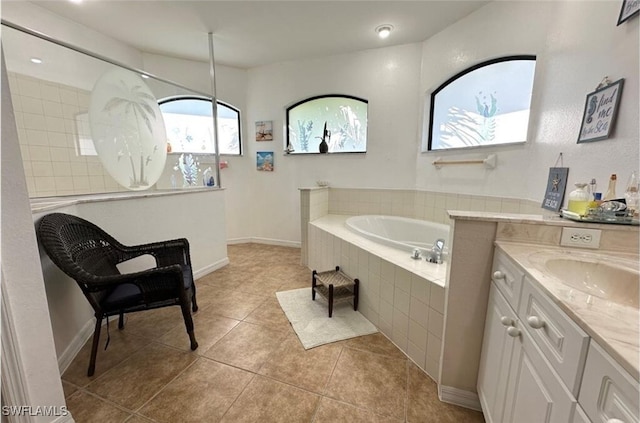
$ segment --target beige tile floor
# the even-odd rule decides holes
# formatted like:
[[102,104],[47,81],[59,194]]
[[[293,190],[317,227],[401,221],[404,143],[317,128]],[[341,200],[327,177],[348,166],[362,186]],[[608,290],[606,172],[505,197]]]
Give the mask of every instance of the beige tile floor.
[[278,291],[310,286],[310,271],[300,264],[300,249],[255,244],[229,245],[229,265],[197,281],[199,310],[193,317],[199,348],[192,353],[178,306],[130,315],[124,330],[119,331],[116,324],[111,325],[111,341],[108,350],[99,349],[95,376],[86,377],[90,343],[86,344],[62,377],[68,407],[77,423],[229,422],[484,422],[482,414],[440,402],[437,397],[436,384],[398,350],[389,340],[379,333],[304,350],[273,295]]

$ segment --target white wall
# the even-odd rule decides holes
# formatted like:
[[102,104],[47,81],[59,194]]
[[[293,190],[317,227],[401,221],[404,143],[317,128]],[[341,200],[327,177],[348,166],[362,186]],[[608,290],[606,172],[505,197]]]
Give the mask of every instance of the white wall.
[[[537,54],[537,59],[529,138],[524,146],[492,147],[467,151],[423,153],[417,159],[417,187],[435,191],[517,197],[541,201],[546,187],[549,167],[553,167],[561,151],[564,157],[564,165],[570,168],[567,193],[573,189],[572,184],[597,178],[599,190],[604,192],[610,173],[618,173],[618,193],[621,194],[631,172],[638,167],[639,151],[638,144],[638,57],[639,45],[638,26],[640,19],[636,18],[616,27],[621,2],[609,1],[574,2],[493,2],[446,29],[423,43],[423,61],[420,88],[428,103],[430,93],[449,77],[475,64],[491,58],[516,54]],[[617,122],[613,136],[605,141],[577,144],[586,95],[594,90],[606,74],[613,80],[625,78]],[[476,158],[496,152],[499,165],[493,170],[486,170],[481,166],[452,166],[437,170],[431,164],[435,157],[441,156],[451,159]]]
[[[299,242],[300,235],[298,187],[315,185],[315,180],[328,180],[332,186],[349,187],[375,187],[398,188],[414,186],[414,166],[417,147],[417,128],[418,86],[420,67],[420,44],[410,44],[318,59],[282,63],[251,69],[248,74],[248,110],[245,116],[245,155],[241,169],[223,182],[229,189],[228,205],[233,214],[228,219],[228,232],[231,239],[248,237]],[[284,133],[285,110],[288,105],[308,97],[328,93],[347,94],[369,99],[368,145],[366,154],[284,156]],[[274,124],[274,142],[255,142],[255,121],[272,120]],[[275,172],[258,172],[255,168],[255,155],[257,151],[274,151]]]

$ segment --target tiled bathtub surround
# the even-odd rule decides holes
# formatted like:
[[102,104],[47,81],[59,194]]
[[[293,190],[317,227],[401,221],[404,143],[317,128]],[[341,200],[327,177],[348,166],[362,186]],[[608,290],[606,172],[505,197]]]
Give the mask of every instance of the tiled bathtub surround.
[[375,243],[350,232],[344,225],[347,216],[328,215],[315,219],[309,226],[308,241],[310,269],[327,270],[339,265],[349,275],[360,280],[360,293],[359,311],[421,368],[437,382],[440,357],[444,309],[444,288],[446,273],[446,264],[436,264],[411,260],[408,253]]
[[333,214],[355,215],[374,214],[400,216],[425,220],[440,223],[450,224],[450,220],[446,210],[455,210],[509,213],[544,214],[545,210],[540,208],[540,202],[523,199],[492,197],[486,196],[444,193],[416,190],[370,189],[329,188],[328,213]]

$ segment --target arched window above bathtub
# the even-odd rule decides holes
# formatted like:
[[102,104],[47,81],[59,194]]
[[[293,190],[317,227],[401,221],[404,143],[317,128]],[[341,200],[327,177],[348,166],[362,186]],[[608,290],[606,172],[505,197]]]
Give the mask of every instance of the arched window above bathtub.
[[290,154],[300,154],[321,153],[320,148],[323,136],[327,144],[327,153],[365,153],[367,145],[368,100],[352,96],[334,94],[317,96],[305,99],[294,104],[286,109],[286,151]]
[[431,93],[428,140],[427,150],[442,150],[526,142],[535,69],[536,57],[532,55],[521,55],[499,58],[483,62],[462,71],[446,81]]
[[[215,154],[213,138],[212,102],[210,98],[194,96],[178,96],[159,101],[159,106],[162,113],[167,133],[167,137],[172,153]],[[241,155],[241,132],[240,111],[234,107],[218,100],[217,104],[218,124],[218,145],[221,155]]]

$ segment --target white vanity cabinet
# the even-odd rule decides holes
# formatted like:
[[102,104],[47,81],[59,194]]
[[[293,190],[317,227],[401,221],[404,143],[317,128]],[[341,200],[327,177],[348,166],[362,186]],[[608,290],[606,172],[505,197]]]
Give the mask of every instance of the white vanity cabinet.
[[[575,397],[586,355],[589,339],[557,306],[535,289],[519,267],[498,248],[495,253],[493,275],[485,324],[485,328],[478,380],[478,393],[487,423],[544,423],[571,423],[576,417],[577,401]],[[559,350],[558,364],[548,361],[546,349],[556,355]],[[569,385],[562,379],[570,379]]]
[[639,419],[639,392],[638,383],[607,354],[598,344],[592,341],[590,346],[579,396],[579,400],[586,413],[593,423],[637,423]]

